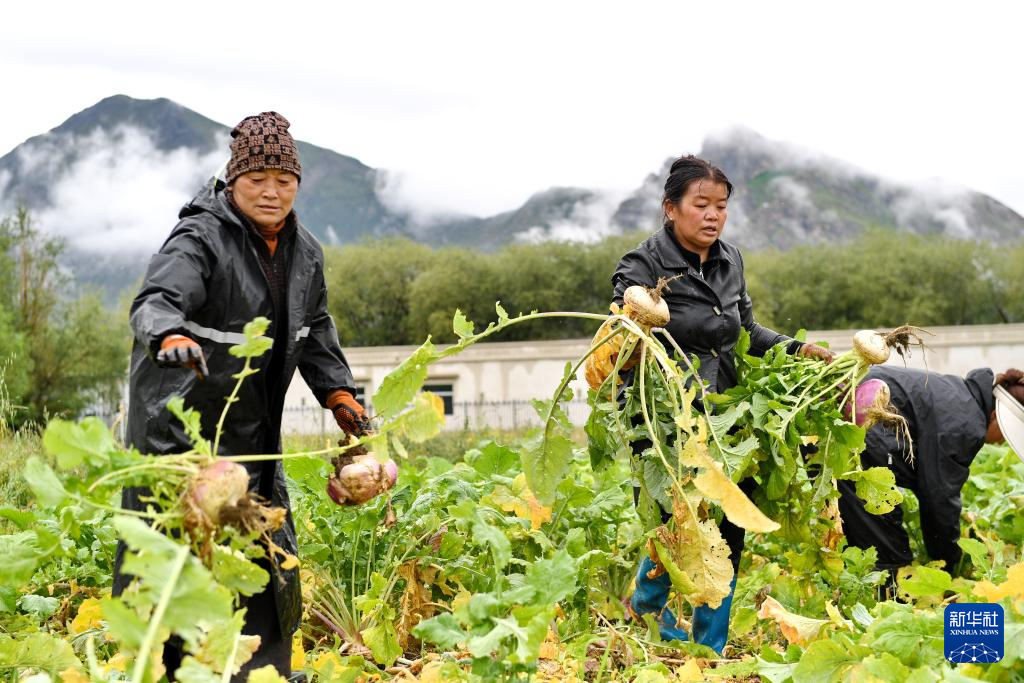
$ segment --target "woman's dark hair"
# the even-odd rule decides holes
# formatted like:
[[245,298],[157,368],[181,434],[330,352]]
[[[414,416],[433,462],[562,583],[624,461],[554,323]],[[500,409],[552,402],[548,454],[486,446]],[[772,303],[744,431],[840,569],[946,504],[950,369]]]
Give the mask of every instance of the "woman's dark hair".
[[[731,196],[734,187],[721,169],[702,159],[691,154],[677,158],[672,164],[665,184],[662,204],[668,202],[675,204],[681,200],[689,187],[694,181],[707,179],[715,183],[725,184],[727,191],[727,197]],[[669,227],[669,223],[666,218],[664,226]]]
[[995,378],[995,384],[1001,386],[1010,393],[1017,402],[1024,404],[1024,372],[1015,368],[1009,368],[1005,372],[997,374]]

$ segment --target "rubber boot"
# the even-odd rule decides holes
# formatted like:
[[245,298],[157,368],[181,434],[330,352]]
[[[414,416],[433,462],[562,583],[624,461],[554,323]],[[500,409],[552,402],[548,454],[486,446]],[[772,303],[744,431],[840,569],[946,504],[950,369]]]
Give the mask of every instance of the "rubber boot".
[[677,640],[686,642],[689,638],[687,632],[678,626],[676,616],[666,607],[671,587],[671,581],[668,574],[664,573],[653,579],[646,576],[656,565],[648,556],[642,560],[636,580],[636,587],[630,602],[630,611],[635,618],[640,619],[645,614],[654,614],[659,627],[659,634],[663,641]]
[[736,584],[735,574],[730,585],[730,591],[718,608],[703,606],[695,608],[693,614],[693,632],[694,642],[708,646],[721,655],[727,641],[731,607],[733,600]]

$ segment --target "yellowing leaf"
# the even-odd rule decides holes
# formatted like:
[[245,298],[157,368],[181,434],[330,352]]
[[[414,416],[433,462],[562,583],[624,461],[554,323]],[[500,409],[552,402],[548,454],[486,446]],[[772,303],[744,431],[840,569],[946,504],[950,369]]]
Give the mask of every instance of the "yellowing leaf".
[[59,676],[62,683],[90,683],[90,678],[73,666],[71,666],[60,672]]
[[324,651],[316,658],[312,664],[312,668],[315,673],[327,680],[331,680],[331,676],[339,674],[343,670],[344,666],[338,654],[333,651]]
[[556,644],[548,641],[541,644],[539,652],[539,659],[556,660],[558,659],[558,648]]
[[679,683],[697,683],[705,680],[701,670],[695,659],[689,659],[684,665],[676,670],[676,681]]
[[292,641],[291,668],[295,671],[301,671],[305,666],[305,651],[303,646],[301,629],[294,634]]
[[796,614],[789,611],[769,595],[762,604],[757,616],[763,619],[773,619],[778,623],[783,634],[790,643],[804,646],[817,638],[823,626],[830,623],[830,620],[815,619]]
[[552,514],[552,508],[541,504],[530,489],[526,481],[525,474],[521,473],[513,480],[511,489],[499,485],[491,496],[492,501],[505,511],[514,513],[518,517],[530,520],[532,530],[538,530],[544,522],[550,521]]
[[431,661],[425,665],[416,680],[422,683],[449,683],[453,680],[460,680],[462,671],[458,669],[458,665],[454,662]]
[[421,572],[418,560],[414,559],[404,563],[398,567],[398,573],[406,582],[405,588],[400,599],[399,618],[396,628],[400,647],[404,650],[412,650],[418,643],[412,635],[413,629],[420,623],[433,617],[436,612],[436,607],[432,600],[432,594],[429,584],[432,578],[436,578],[436,571]]
[[290,554],[286,554],[286,559],[280,564],[280,568],[284,570],[290,570],[298,567],[300,563],[298,559],[295,555]]
[[827,528],[821,541],[821,546],[830,550],[834,550],[838,547],[839,541],[845,538],[842,525],[842,521],[837,500],[830,500],[826,504],[821,513],[821,520],[831,522],[831,526]]
[[652,560],[669,574],[672,586],[678,595],[685,597],[696,594],[697,590],[687,574],[678,567],[673,559],[670,551],[656,539],[652,539],[649,543],[649,553]]
[[716,502],[722,509],[732,523],[746,530],[757,532],[772,532],[779,529],[780,525],[767,517],[755,506],[746,495],[722,470],[722,466],[707,455],[703,444],[697,448],[697,457],[699,465],[703,470],[694,480],[695,487],[707,498]]
[[126,672],[129,662],[128,658],[121,652],[118,652],[107,661],[104,665],[104,672],[108,673],[112,671]]
[[973,590],[976,595],[983,597],[990,602],[997,602],[1005,597],[1012,597],[1017,598],[1024,597],[1024,563],[1018,563],[1008,568],[1006,581],[997,586],[986,580],[977,582]]
[[700,520],[697,513],[700,498],[694,493],[685,501],[675,500],[673,519],[674,531],[662,526],[658,532],[659,540],[667,549],[673,563],[684,573],[694,588],[694,592],[683,597],[694,606],[707,605],[715,609],[729,593],[733,572],[729,549],[723,538],[717,525],[713,520]]
[[472,593],[460,585],[460,590],[457,595],[453,598],[451,605],[452,605],[452,612],[457,613],[467,610],[472,597]]
[[281,676],[273,665],[268,665],[250,672],[247,679],[247,683],[287,683],[287,679]]
[[852,630],[853,630],[853,622],[843,616],[840,610],[831,601],[827,601],[825,605],[826,611],[832,623],[838,626]]
[[78,612],[72,621],[69,629],[72,634],[78,634],[91,629],[102,627],[101,620],[103,619],[101,603],[100,599],[88,598],[81,603]]

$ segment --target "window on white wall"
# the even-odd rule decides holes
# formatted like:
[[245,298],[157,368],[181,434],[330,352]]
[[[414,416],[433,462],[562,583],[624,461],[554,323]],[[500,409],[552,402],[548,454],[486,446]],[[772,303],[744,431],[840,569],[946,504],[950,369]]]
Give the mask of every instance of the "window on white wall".
[[424,385],[423,390],[429,392],[433,393],[442,399],[445,415],[453,415],[454,411],[453,406],[453,383],[433,383]]
[[366,409],[368,413],[372,413],[372,407],[370,403],[370,398],[367,394],[368,385],[366,384],[357,383],[355,386],[355,399]]

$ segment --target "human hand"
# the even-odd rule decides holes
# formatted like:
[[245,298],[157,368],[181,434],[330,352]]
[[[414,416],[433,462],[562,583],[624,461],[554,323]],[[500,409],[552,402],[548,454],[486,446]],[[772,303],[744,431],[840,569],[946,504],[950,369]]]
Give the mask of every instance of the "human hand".
[[157,364],[162,367],[184,367],[191,368],[199,379],[203,380],[210,375],[202,349],[195,341],[184,335],[173,334],[164,338],[161,343],[161,348],[156,357]]
[[336,421],[338,425],[346,435],[359,436],[366,432],[371,425],[363,407],[350,392],[343,390],[337,390],[331,395],[329,402]]
[[814,360],[820,360],[830,364],[835,358],[835,353],[828,349],[818,345],[809,343],[805,343],[798,352],[802,357]]

